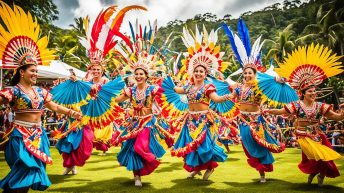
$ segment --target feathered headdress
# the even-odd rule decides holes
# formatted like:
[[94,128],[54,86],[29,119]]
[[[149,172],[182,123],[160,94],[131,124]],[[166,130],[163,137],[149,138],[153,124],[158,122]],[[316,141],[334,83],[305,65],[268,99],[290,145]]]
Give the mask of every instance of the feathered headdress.
[[5,25],[6,29],[0,25],[0,58],[2,61],[4,67],[9,66],[18,67],[29,64],[40,65],[49,65],[50,61],[55,59],[54,51],[47,49],[48,41],[48,36],[39,37],[40,32],[40,28],[37,22],[37,19],[32,17],[28,11],[27,15],[21,7],[14,5],[13,11],[5,2],[0,1],[0,13],[2,21]]
[[236,57],[240,64],[241,68],[253,67],[262,72],[266,70],[265,69],[261,64],[260,59],[260,51],[262,47],[263,43],[260,42],[261,38],[261,36],[258,37],[251,48],[249,33],[248,29],[244,21],[240,18],[239,17],[237,27],[238,33],[239,35],[235,34],[231,29],[231,28],[224,23],[222,26],[224,30],[230,41],[231,46],[234,53]]
[[94,22],[91,31],[89,28],[89,19],[87,16],[84,20],[84,26],[87,38],[80,38],[80,42],[86,49],[88,53],[88,56],[90,60],[92,65],[96,64],[100,65],[106,60],[104,60],[107,55],[112,48],[117,44],[118,39],[115,38],[115,35],[121,39],[125,42],[131,42],[128,38],[120,32],[120,28],[124,17],[127,12],[134,9],[147,10],[145,7],[134,5],[128,6],[120,10],[117,6],[112,6],[106,9],[101,11]]
[[158,71],[162,71],[162,72],[166,71],[166,67],[164,66],[164,62],[161,58],[160,48],[159,50],[154,44],[153,46],[157,31],[157,21],[153,22],[153,27],[149,22],[149,26],[143,26],[138,24],[138,20],[136,20],[135,29],[131,22],[129,22],[130,27],[131,31],[131,36],[130,41],[123,41],[121,45],[116,49],[117,55],[116,59],[120,61],[125,65],[125,70],[133,72],[137,69],[141,69],[145,71],[149,76],[153,75]]
[[194,70],[197,66],[203,66],[207,71],[209,75],[216,77],[220,79],[224,79],[222,73],[228,65],[228,63],[222,61],[223,52],[220,52],[220,46],[216,45],[218,37],[217,36],[217,31],[211,30],[209,35],[204,25],[203,26],[203,33],[200,32],[197,26],[196,27],[195,35],[191,32],[185,27],[183,29],[183,34],[182,38],[183,42],[188,49],[187,57],[182,61],[183,66],[181,70],[182,71],[185,69],[190,79],[191,78]]
[[332,55],[332,50],[322,45],[316,44],[318,45],[310,44],[312,45],[299,47],[290,54],[288,54],[283,63],[279,64],[280,67],[275,69],[279,76],[287,78],[289,82],[292,87],[298,90],[303,90],[312,86],[321,84],[324,79],[337,75],[343,72],[342,63],[338,60],[343,56],[338,56],[334,53]]

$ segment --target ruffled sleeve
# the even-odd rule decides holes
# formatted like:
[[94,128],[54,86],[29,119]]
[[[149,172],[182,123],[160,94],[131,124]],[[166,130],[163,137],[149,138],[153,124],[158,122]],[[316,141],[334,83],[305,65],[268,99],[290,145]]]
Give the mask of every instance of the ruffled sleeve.
[[332,105],[324,103],[320,103],[320,112],[323,116],[324,115],[331,110],[332,110]]
[[216,89],[214,85],[212,84],[207,84],[206,86],[205,84],[204,90],[205,94],[209,99],[209,95],[213,92],[216,92]]
[[291,114],[295,114],[296,113],[296,109],[295,102],[291,102],[293,103],[286,104],[284,107],[284,108],[287,112],[287,113]]
[[129,87],[125,88],[123,91],[124,95],[130,98],[132,95],[132,89]]
[[12,102],[12,101],[14,98],[14,92],[13,87],[9,87],[7,88],[6,88],[0,91],[0,96],[8,100],[8,102]]
[[42,88],[41,88],[44,101],[44,105],[45,104],[51,101],[52,99],[52,94],[47,91],[46,89]]

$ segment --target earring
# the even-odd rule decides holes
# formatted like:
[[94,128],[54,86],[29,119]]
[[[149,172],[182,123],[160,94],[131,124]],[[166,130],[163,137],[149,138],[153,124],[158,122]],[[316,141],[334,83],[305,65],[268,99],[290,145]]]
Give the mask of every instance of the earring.
[[25,76],[21,75],[21,79],[22,78]]

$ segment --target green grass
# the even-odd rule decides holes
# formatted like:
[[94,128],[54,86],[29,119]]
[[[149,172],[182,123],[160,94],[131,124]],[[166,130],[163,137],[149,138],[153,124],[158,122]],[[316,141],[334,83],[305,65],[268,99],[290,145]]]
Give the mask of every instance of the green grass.
[[[248,166],[244,153],[241,146],[231,146],[231,152],[226,162],[219,164],[209,181],[203,181],[199,175],[194,179],[186,179],[188,174],[182,167],[182,159],[170,156],[169,151],[162,159],[162,163],[152,175],[142,177],[143,187],[134,187],[133,173],[120,166],[115,158],[120,148],[112,148],[110,153],[105,156],[99,156],[96,150],[83,168],[78,168],[78,175],[72,175],[62,176],[61,173],[65,170],[62,166],[62,158],[54,148],[50,149],[54,160],[54,164],[47,167],[47,171],[52,182],[52,186],[46,192],[129,192],[166,192],[180,193],[183,192],[253,192],[257,193],[282,192],[286,192],[290,193],[295,192],[335,192],[337,193],[344,192],[344,181],[342,176],[335,178],[326,178],[324,187],[318,188],[316,184],[317,180],[315,178],[312,185],[306,185],[307,175],[298,170],[297,165],[301,158],[300,149],[288,149],[282,153],[275,155],[274,172],[266,174],[267,181],[264,185],[259,183],[259,175],[256,170]],[[3,151],[0,154],[0,178],[2,178],[8,173],[9,169],[5,161]],[[336,163],[341,173],[344,173],[344,158],[340,158]]]

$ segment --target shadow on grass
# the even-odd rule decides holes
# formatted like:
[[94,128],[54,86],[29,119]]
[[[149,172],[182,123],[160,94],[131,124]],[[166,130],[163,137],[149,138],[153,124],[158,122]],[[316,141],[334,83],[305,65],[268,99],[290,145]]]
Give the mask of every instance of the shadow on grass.
[[265,183],[260,183],[258,178],[256,179],[252,179],[252,182],[241,183],[236,181],[234,182],[225,182],[223,183],[233,187],[237,190],[240,189],[247,190],[248,192],[256,190],[259,186],[259,191],[266,192],[276,191],[277,192],[291,192],[295,191],[304,192],[327,192],[325,193],[332,192],[340,192],[344,190],[342,188],[330,185],[325,185],[322,187],[318,187],[316,183],[313,180],[313,184],[307,184],[306,182],[294,183],[277,179],[271,179],[267,178]]
[[156,170],[153,172],[158,173],[169,172],[177,170],[183,170],[183,164],[181,163],[172,163],[172,164],[167,162],[169,166],[166,166],[160,165],[164,167],[160,167]]
[[134,185],[134,181],[132,178],[118,177],[119,178],[114,178],[112,179],[99,182],[88,182],[87,181],[85,185],[70,187],[51,188],[50,187],[49,192],[114,192],[118,191],[127,192],[135,192],[142,191],[142,190],[146,192],[156,191],[152,185],[151,184],[151,183],[144,182],[144,178],[143,181],[143,186],[141,187],[135,187]]

